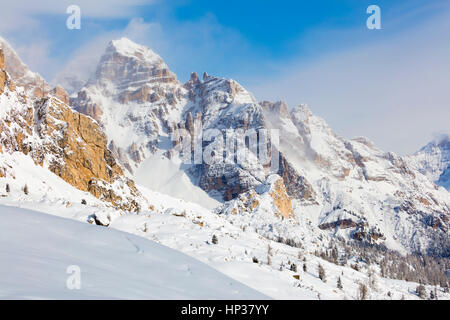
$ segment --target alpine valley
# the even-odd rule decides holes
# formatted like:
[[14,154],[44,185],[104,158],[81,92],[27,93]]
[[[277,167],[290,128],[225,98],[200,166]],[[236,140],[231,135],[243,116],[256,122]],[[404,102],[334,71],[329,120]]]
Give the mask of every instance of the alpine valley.
[[[126,38],[110,41],[90,79],[75,91],[53,86],[27,67],[6,40],[0,38],[0,230],[0,257],[6,264],[0,264],[0,298],[92,298],[359,299],[449,299],[450,267],[450,139],[446,135],[432,142],[413,155],[401,156],[381,150],[366,138],[346,139],[338,135],[306,105],[290,106],[283,102],[259,101],[235,80],[192,73],[188,82],[182,84],[157,53]],[[250,150],[244,161],[185,163],[179,146],[186,142],[174,133],[184,130],[193,139],[200,129],[224,132],[247,130],[278,132],[279,139],[269,139],[277,161],[275,171]],[[80,290],[68,291],[64,285],[66,265],[78,265],[87,275]],[[200,151],[207,153],[214,141],[202,141]]]

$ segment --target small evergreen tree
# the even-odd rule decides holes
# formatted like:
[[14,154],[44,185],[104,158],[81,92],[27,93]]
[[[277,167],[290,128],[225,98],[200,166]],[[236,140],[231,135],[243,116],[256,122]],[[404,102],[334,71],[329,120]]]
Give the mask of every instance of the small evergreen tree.
[[23,189],[24,194],[27,195],[29,194],[29,192],[27,184],[26,183]]
[[307,266],[305,262],[303,265],[303,271],[306,272],[307,272]]
[[326,282],[326,275],[325,270],[321,264],[318,265],[318,270],[319,278],[324,282]]
[[291,271],[296,272],[297,272],[297,265],[294,263],[292,263],[290,269]]
[[337,284],[337,288],[341,290],[343,289],[343,287],[342,282],[340,277],[338,277]]
[[426,297],[426,289],[424,285],[420,284],[416,289],[416,292],[420,298],[425,299]]
[[267,251],[268,256],[273,256],[273,250],[271,246],[270,245],[269,243],[268,248],[268,253]]
[[357,295],[358,300],[366,300],[368,296],[368,289],[366,285],[362,283],[359,284],[358,293],[358,297]]
[[9,193],[10,193],[10,185],[8,184],[6,184],[6,192]]
[[214,245],[218,244],[218,239],[216,235],[214,234],[212,237],[212,242]]

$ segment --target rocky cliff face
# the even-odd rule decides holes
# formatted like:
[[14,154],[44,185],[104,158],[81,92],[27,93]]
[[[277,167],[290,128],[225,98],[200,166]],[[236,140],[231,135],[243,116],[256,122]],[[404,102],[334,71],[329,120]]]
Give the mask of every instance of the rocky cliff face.
[[[5,70],[8,64],[0,63],[0,74],[5,79],[0,81],[0,104],[1,108],[0,117],[0,151],[9,153],[20,152],[30,156],[37,165],[46,167],[51,171],[73,186],[83,191],[87,191],[100,199],[110,203],[116,208],[129,211],[138,211],[140,207],[139,200],[140,195],[133,182],[125,177],[122,170],[107,147],[107,140],[99,125],[90,118],[74,111],[63,101],[55,97],[63,93],[57,91],[55,96],[49,93],[42,97],[40,95],[34,96],[34,88],[16,88],[10,76]],[[2,176],[8,175],[7,166],[3,166]],[[0,62],[3,55],[0,49]]]
[[5,64],[5,68],[11,78],[18,87],[23,87],[26,93],[34,97],[43,97],[52,90],[51,86],[37,73],[33,72],[22,62],[17,54],[7,41],[0,37],[0,49],[3,49]]
[[294,217],[291,200],[287,192],[282,178],[277,175],[270,175],[263,183],[256,188],[241,194],[234,200],[228,202],[218,209],[219,214],[230,214],[234,215],[239,214],[258,214],[259,211],[263,210],[275,217],[279,219],[285,218],[288,219]]
[[161,58],[151,50],[143,46],[138,45],[125,38],[110,42],[98,65],[94,78],[89,81],[76,97],[71,100],[71,104],[80,112],[88,115],[99,122],[107,134],[112,151],[125,167],[131,172],[137,168],[142,160],[155,152],[161,135],[167,136],[179,120],[181,110],[185,104],[185,90]]
[[286,237],[285,229],[287,225],[293,226],[297,224],[290,197],[287,193],[283,180],[280,176],[273,174],[268,177],[264,182],[257,187],[239,195],[234,199],[217,208],[216,213],[231,221],[235,224],[253,228],[259,231],[264,236],[273,239],[279,240]]

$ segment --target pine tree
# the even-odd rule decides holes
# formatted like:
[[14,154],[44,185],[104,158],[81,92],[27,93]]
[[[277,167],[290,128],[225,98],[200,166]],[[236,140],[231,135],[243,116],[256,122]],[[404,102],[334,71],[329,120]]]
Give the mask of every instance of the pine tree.
[[361,283],[359,284],[358,293],[358,300],[366,300],[368,296],[368,289],[366,285]]
[[8,184],[6,184],[6,192],[9,193],[10,193],[10,185]]
[[273,256],[273,251],[271,246],[269,244],[268,246],[268,256]]
[[214,234],[212,237],[212,243],[216,245],[217,243],[218,245],[218,239],[216,235]]
[[326,282],[326,275],[325,270],[321,264],[318,265],[318,270],[319,278],[324,282]]
[[307,266],[305,262],[303,265],[303,271],[306,272],[307,272]]
[[343,287],[342,282],[340,277],[338,277],[337,284],[337,288],[341,290],[343,289]]
[[416,292],[420,298],[425,299],[426,297],[426,289],[424,285],[420,284],[416,289]]
[[290,269],[291,271],[296,272],[297,272],[297,265],[294,263],[292,263]]

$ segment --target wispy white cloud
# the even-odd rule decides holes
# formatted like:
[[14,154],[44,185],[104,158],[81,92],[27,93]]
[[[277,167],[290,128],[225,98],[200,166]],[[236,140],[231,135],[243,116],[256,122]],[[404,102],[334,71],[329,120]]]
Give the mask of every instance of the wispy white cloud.
[[42,0],[38,1],[22,0],[15,0],[2,3],[1,8],[2,10],[0,22],[0,32],[7,32],[26,27],[36,26],[39,22],[36,16],[43,15],[65,15],[68,7],[74,4],[78,5],[81,9],[82,15],[86,17],[105,18],[113,18],[128,17],[138,12],[139,6],[153,4],[158,0],[98,0],[94,1],[90,0],[79,0],[75,1],[71,0]]
[[[59,83],[69,88],[70,84],[66,80],[67,76],[85,80],[95,71],[95,67],[108,42],[113,39],[125,37],[151,48],[163,58],[172,70],[176,72],[181,81],[187,80],[191,71],[208,71],[208,65],[223,66],[223,70],[243,56],[242,51],[247,49],[246,42],[239,33],[232,29],[227,28],[219,24],[213,15],[208,15],[198,20],[180,23],[175,21],[147,22],[140,18],[133,18],[124,29],[113,30],[102,32],[85,43],[72,53],[70,57],[66,57],[67,61],[60,70],[53,78],[53,84]],[[203,65],[203,70],[195,70]]]
[[[251,79],[251,88],[257,98],[274,100],[285,100],[292,106],[302,103],[308,103],[313,112],[325,118],[338,133],[346,137],[367,136],[383,149],[404,153],[411,153],[432,139],[436,131],[449,133],[450,105],[450,59],[450,44],[447,40],[450,27],[450,12],[444,12],[431,20],[419,25],[414,24],[400,33],[377,36],[363,45],[356,46],[333,53],[325,53],[316,59],[309,59],[305,62],[300,59],[279,64],[279,75],[272,78]],[[337,35],[340,31],[333,31],[331,35]],[[341,32],[348,37],[351,32]],[[372,37],[369,31],[366,37]]]

